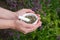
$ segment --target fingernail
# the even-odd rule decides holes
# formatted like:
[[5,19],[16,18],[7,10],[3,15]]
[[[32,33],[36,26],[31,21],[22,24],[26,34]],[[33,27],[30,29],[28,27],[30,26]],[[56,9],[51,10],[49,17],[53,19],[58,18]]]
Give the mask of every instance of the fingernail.
[[39,14],[39,16],[40,16],[40,15]]
[[36,15],[41,16],[39,14]]

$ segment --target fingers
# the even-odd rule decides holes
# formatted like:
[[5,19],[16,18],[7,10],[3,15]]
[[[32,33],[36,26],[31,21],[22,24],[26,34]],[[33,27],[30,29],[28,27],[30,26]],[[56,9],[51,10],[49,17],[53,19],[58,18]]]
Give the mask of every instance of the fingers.
[[40,19],[36,25],[36,27],[37,27],[41,26],[42,22],[41,23]]
[[16,12],[18,16],[21,15],[22,17],[23,14],[30,13],[36,13],[30,9],[22,9],[18,11],[16,11]]
[[[22,32],[22,33],[26,34],[36,30],[39,26],[41,26],[41,21],[38,21],[38,23],[36,25],[33,25],[33,24],[26,24],[26,23],[21,21],[20,22],[18,20],[20,27],[19,26],[17,28],[18,31]],[[22,23],[20,24],[20,23]]]
[[41,21],[37,21],[39,22],[35,25],[34,25],[32,29],[33,29],[34,32],[38,27],[40,27],[42,23]]
[[36,14],[36,15],[40,17],[40,14]]
[[28,13],[30,12],[31,13],[36,13],[30,9],[21,9]]
[[19,20],[17,21],[19,25],[25,28],[28,28],[29,29],[33,27],[31,25],[33,24],[28,24],[21,20]]
[[41,19],[39,14],[35,14],[38,16],[38,20],[40,20]]
[[28,26],[32,28],[27,29],[29,28],[25,29],[28,31],[25,33],[29,33],[36,30],[37,28],[41,26],[42,22],[41,21],[37,21],[39,22],[35,25]]
[[34,25],[30,26],[33,28],[27,29],[26,30],[24,34],[26,34],[34,31],[40,26],[42,26],[40,25],[42,24],[40,20],[37,24],[37,25],[32,26]]
[[17,29],[19,31],[25,34],[32,32],[32,29],[24,28],[25,27],[21,27]]
[[[21,10],[20,11],[28,13],[36,13],[30,9],[23,9]],[[17,12],[19,12],[18,10]]]

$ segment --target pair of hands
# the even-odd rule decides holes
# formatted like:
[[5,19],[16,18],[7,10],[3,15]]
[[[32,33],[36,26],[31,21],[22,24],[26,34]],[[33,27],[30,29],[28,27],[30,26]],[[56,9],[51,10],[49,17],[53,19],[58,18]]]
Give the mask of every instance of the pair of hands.
[[[34,25],[34,24],[28,24],[18,19],[18,16],[21,15],[22,16],[24,13],[34,13],[35,14],[34,11],[31,10],[30,9],[23,9],[15,12],[11,12],[12,11],[8,12],[9,13],[8,16],[2,16],[5,17],[5,19],[14,20],[14,23],[13,24],[15,25],[13,27],[11,27],[11,29],[14,29],[19,31],[23,33],[26,34],[31,32],[37,29],[39,26],[41,26],[42,23],[41,23],[41,21],[40,21],[40,15],[39,14],[36,14],[38,16],[39,19],[38,21],[37,24]],[[7,15],[7,12],[6,15]],[[9,16],[9,17],[8,17]]]

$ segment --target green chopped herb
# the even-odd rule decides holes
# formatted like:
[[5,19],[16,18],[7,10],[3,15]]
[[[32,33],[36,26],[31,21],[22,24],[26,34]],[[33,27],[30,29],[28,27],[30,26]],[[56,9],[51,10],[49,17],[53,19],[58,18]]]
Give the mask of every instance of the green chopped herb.
[[25,17],[30,19],[30,21],[25,23],[30,23],[31,24],[35,22],[36,21],[36,17],[34,16],[29,15],[31,16],[25,16]]

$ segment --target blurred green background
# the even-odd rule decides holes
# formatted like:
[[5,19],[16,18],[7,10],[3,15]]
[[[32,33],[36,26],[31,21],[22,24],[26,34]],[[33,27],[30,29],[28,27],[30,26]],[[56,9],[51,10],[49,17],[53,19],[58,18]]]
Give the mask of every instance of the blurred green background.
[[[37,13],[41,15],[42,26],[35,31],[31,33],[24,35],[24,34],[19,32],[15,30],[8,30],[10,29],[6,30],[0,30],[0,40],[60,40],[59,37],[60,39],[60,0],[13,0],[16,1],[15,5],[16,3],[16,7],[13,6],[12,8],[11,5],[10,5],[6,2],[4,1],[6,0],[1,0],[0,2],[0,6],[7,9],[12,11],[16,11],[24,8],[28,8],[31,9]],[[9,35],[9,33],[10,33],[10,34]]]

